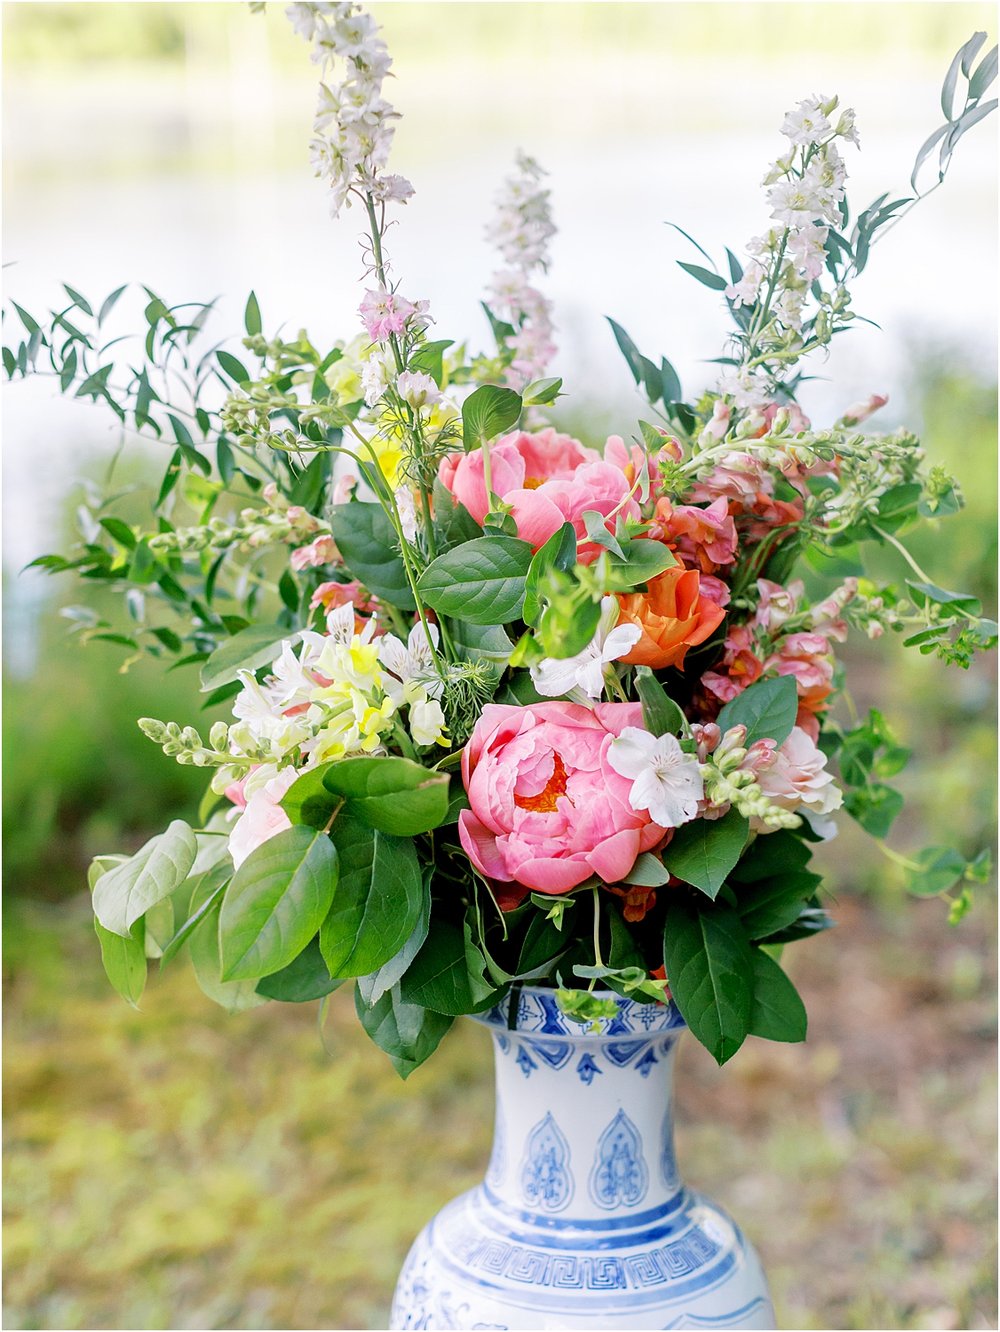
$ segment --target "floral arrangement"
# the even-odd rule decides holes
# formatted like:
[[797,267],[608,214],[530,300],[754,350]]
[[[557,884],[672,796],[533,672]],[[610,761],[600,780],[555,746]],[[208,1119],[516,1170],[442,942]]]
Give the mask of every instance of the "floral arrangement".
[[[956,481],[926,460],[914,435],[861,429],[886,400],[877,395],[816,428],[795,401],[805,356],[821,352],[856,319],[849,288],[877,241],[923,197],[919,183],[933,153],[939,185],[960,137],[997,105],[982,99],[996,73],[996,49],[976,63],[984,33],[958,52],[942,90],[945,121],[919,152],[908,196],[880,197],[851,220],[844,156],[859,146],[854,114],[826,96],[803,99],[780,126],[785,148],[765,174],[766,228],[720,271],[705,252],[682,268],[723,302],[733,323],[714,385],[690,399],[669,360],[646,358],[616,322],[610,328],[648,407],[637,425],[596,445],[560,432],[548,419],[563,382],[547,374],[555,351],[551,305],[541,290],[553,228],[542,168],[523,154],[502,189],[489,235],[501,258],[483,306],[494,346],[479,354],[437,335],[429,303],[393,277],[385,246],[388,219],[413,188],[387,168],[397,113],[382,94],[391,59],[371,17],[353,3],[292,4],[287,12],[323,72],[311,154],[335,214],[358,208],[368,229],[360,331],[330,347],[265,331],[255,296],[246,305],[245,360],[203,339],[210,305],[170,306],[149,290],[138,368],[105,329],[122,287],[96,309],[77,291],[44,323],[15,306],[25,336],[2,353],[8,378],[51,372],[64,392],[105,403],[125,429],[168,443],[169,459],[145,522],[127,520],[132,493],[93,497],[76,551],[35,561],[121,592],[125,625],[74,610],[81,634],[199,671],[207,704],[232,710],[208,729],[144,717],[138,725],[170,757],[211,774],[195,828],[177,820],[132,856],[98,856],[89,876],[104,967],[119,993],[138,1003],[150,958],[165,965],[186,949],[203,990],[228,1008],[318,999],[354,980],[359,1021],[404,1077],[431,1054],[456,1016],[488,1009],[525,981],[554,985],[562,1010],[585,1024],[610,1011],[607,990],[655,1005],[671,995],[696,1038],[722,1063],[751,1035],[801,1041],[807,1015],[780,963],[783,946],[832,926],[810,855],[845,813],[883,840],[903,801],[887,781],[908,758],[879,711],[845,725],[832,712],[846,685],[835,654],[850,632],[904,634],[906,643],[961,666],[997,638],[974,598],[938,587],[906,550],[905,531],[961,509]],[[911,891],[944,897],[957,921],[989,864],[935,846],[903,865]],[[898,553],[901,580],[880,586],[865,571],[865,550],[875,545]]]

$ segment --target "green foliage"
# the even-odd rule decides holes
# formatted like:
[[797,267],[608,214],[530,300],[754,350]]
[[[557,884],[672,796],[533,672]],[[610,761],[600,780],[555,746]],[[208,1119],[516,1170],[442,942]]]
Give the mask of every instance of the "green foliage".
[[747,731],[743,744],[748,747],[760,739],[773,739],[779,747],[788,737],[794,725],[798,704],[795,680],[790,676],[780,676],[774,679],[759,681],[752,685],[723,707],[718,716],[717,723],[723,732],[736,725],[746,725]]
[[672,996],[693,1034],[721,1065],[736,1053],[749,1032],[753,1007],[754,983],[754,956],[733,907],[720,901],[705,908],[677,895],[668,902],[664,931],[664,962]]
[[398,987],[391,988],[369,1007],[364,1003],[359,985],[356,989],[356,1012],[363,1028],[375,1044],[387,1054],[397,1073],[405,1079],[434,1052],[453,1023],[454,1018],[405,1001],[400,996]]
[[662,853],[665,866],[681,880],[699,889],[713,900],[742,855],[749,833],[749,823],[736,809],[731,810],[717,820],[696,819],[674,830],[671,840]]
[[331,531],[348,569],[369,590],[403,610],[413,611],[416,606],[390,522],[381,504],[352,502],[334,507],[331,518]]
[[124,938],[128,938],[133,927],[150,908],[173,892],[186,878],[194,862],[197,848],[193,832],[183,821],[174,820],[164,833],[152,838],[136,855],[102,874],[95,883],[93,902],[95,915],[103,928]]
[[516,424],[522,409],[522,397],[513,390],[493,385],[482,385],[469,395],[462,406],[462,423],[464,444],[467,451],[479,446],[486,446],[488,442]]
[[465,543],[437,557],[419,579],[418,588],[428,605],[443,614],[465,619],[474,624],[493,625],[508,623],[519,617],[525,594],[525,581],[532,559],[531,548],[525,541],[506,536],[485,536]]

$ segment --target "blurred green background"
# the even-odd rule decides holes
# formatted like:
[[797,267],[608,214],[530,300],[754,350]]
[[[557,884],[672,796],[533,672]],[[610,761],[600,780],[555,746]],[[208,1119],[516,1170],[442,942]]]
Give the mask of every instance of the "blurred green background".
[[[271,1006],[230,1018],[203,998],[183,964],[152,983],[137,1015],[105,987],[83,877],[92,854],[135,848],[173,816],[192,817],[204,778],[163,758],[133,724],[144,713],[198,721],[197,681],[144,663],[121,675],[118,650],[69,638],[58,607],[95,601],[76,587],[17,572],[34,555],[70,541],[82,481],[101,478],[113,441],[90,406],[57,404],[43,382],[5,391],[5,1124],[5,1325],[11,1328],[382,1327],[405,1248],[434,1209],[482,1175],[491,1131],[491,1066],[486,1035],[460,1022],[435,1059],[404,1086],[357,1026],[349,993],[335,994],[322,1031],[314,1007]],[[589,438],[631,425],[639,406],[601,328],[605,309],[620,317],[645,350],[671,354],[692,386],[707,378],[698,358],[716,353],[721,325],[710,299],[675,278],[661,219],[691,220],[697,237],[735,245],[761,222],[757,185],[783,108],[815,87],[857,103],[866,147],[858,166],[862,194],[886,165],[904,182],[914,150],[936,124],[936,86],[954,48],[993,12],[975,4],[379,5],[400,76],[390,95],[406,111],[396,160],[421,191],[392,241],[402,269],[434,299],[444,335],[480,336],[474,304],[491,262],[477,235],[513,146],[544,147],[562,230],[551,277],[568,385],[600,382],[602,394],[567,398],[562,424]],[[941,903],[905,900],[896,872],[853,825],[822,852],[839,927],[787,956],[811,1016],[805,1047],[752,1042],[721,1072],[692,1041],[679,1059],[679,1148],[688,1179],[735,1212],[763,1254],[783,1327],[979,1328],[995,1326],[995,903],[989,887],[959,929],[947,929]],[[224,293],[218,337],[235,331],[247,287],[257,287],[267,322],[309,323],[319,337],[350,332],[358,293],[353,218],[331,231],[304,155],[314,76],[279,11],[252,18],[242,5],[199,4],[22,4],[4,7],[5,239],[7,292],[31,310],[64,278],[95,296],[126,279],[170,283],[173,300]],[[935,580],[995,602],[995,326],[988,275],[995,270],[993,128],[986,126],[941,192],[876,256],[861,305],[886,331],[844,340],[806,404],[818,420],[870,391],[891,387],[890,425],[905,420],[962,483],[968,508],[912,543]],[[970,853],[993,839],[994,665],[956,672],[890,643],[852,642],[844,656],[858,707],[881,706],[915,756],[899,780],[909,800],[890,841],[901,852],[948,840]],[[659,151],[657,172],[631,169]]]

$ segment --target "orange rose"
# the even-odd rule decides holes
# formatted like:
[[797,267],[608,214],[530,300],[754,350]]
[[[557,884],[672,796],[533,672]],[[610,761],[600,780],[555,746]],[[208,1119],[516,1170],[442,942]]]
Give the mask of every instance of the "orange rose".
[[671,665],[682,666],[688,648],[704,642],[724,619],[725,610],[701,594],[699,572],[676,565],[649,581],[647,592],[618,596],[621,609],[619,624],[634,624],[642,630],[642,637],[622,660],[627,664],[648,666],[655,669]]

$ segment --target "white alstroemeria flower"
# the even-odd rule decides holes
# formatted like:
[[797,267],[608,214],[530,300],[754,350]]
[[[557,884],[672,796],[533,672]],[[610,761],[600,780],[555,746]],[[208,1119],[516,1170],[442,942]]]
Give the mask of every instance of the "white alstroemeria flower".
[[615,771],[633,783],[629,798],[632,809],[647,811],[653,822],[664,828],[676,827],[695,818],[703,795],[703,783],[697,757],[684,752],[675,736],[668,734],[658,737],[638,728],[628,727],[611,744],[608,751],[608,762]]
[[529,670],[537,692],[549,697],[558,697],[577,689],[590,699],[599,699],[604,687],[604,669],[606,665],[625,656],[641,637],[642,630],[636,625],[615,626],[619,613],[618,601],[612,596],[604,596],[601,605],[601,615],[597,630],[590,644],[580,654],[564,659],[545,658]]
[[314,667],[323,649],[325,641],[324,636],[313,631],[307,630],[300,633],[301,645],[297,654],[293,640],[287,640],[282,643],[281,655],[271,664],[271,677],[266,686],[268,694],[284,709],[309,701],[316,682],[308,672]]
[[406,645],[394,634],[385,634],[378,642],[378,658],[388,675],[382,681],[385,692],[398,703],[404,699],[405,686],[411,681],[418,680],[429,694],[440,693],[440,682],[426,679],[433,670],[434,662],[432,647],[436,649],[439,642],[439,631],[435,625],[429,625],[425,632],[423,622],[419,621],[411,628]]
[[396,389],[402,399],[415,409],[431,406],[440,401],[441,393],[433,378],[424,372],[403,371],[396,380]]
[[[359,632],[356,626],[356,614],[353,602],[347,602],[331,610],[327,616],[327,637],[320,635],[321,651],[328,646],[331,640],[337,645],[350,646],[356,636],[361,644],[368,644],[375,633],[377,626],[377,620],[375,616],[370,617]],[[316,661],[320,654],[317,653]]]

